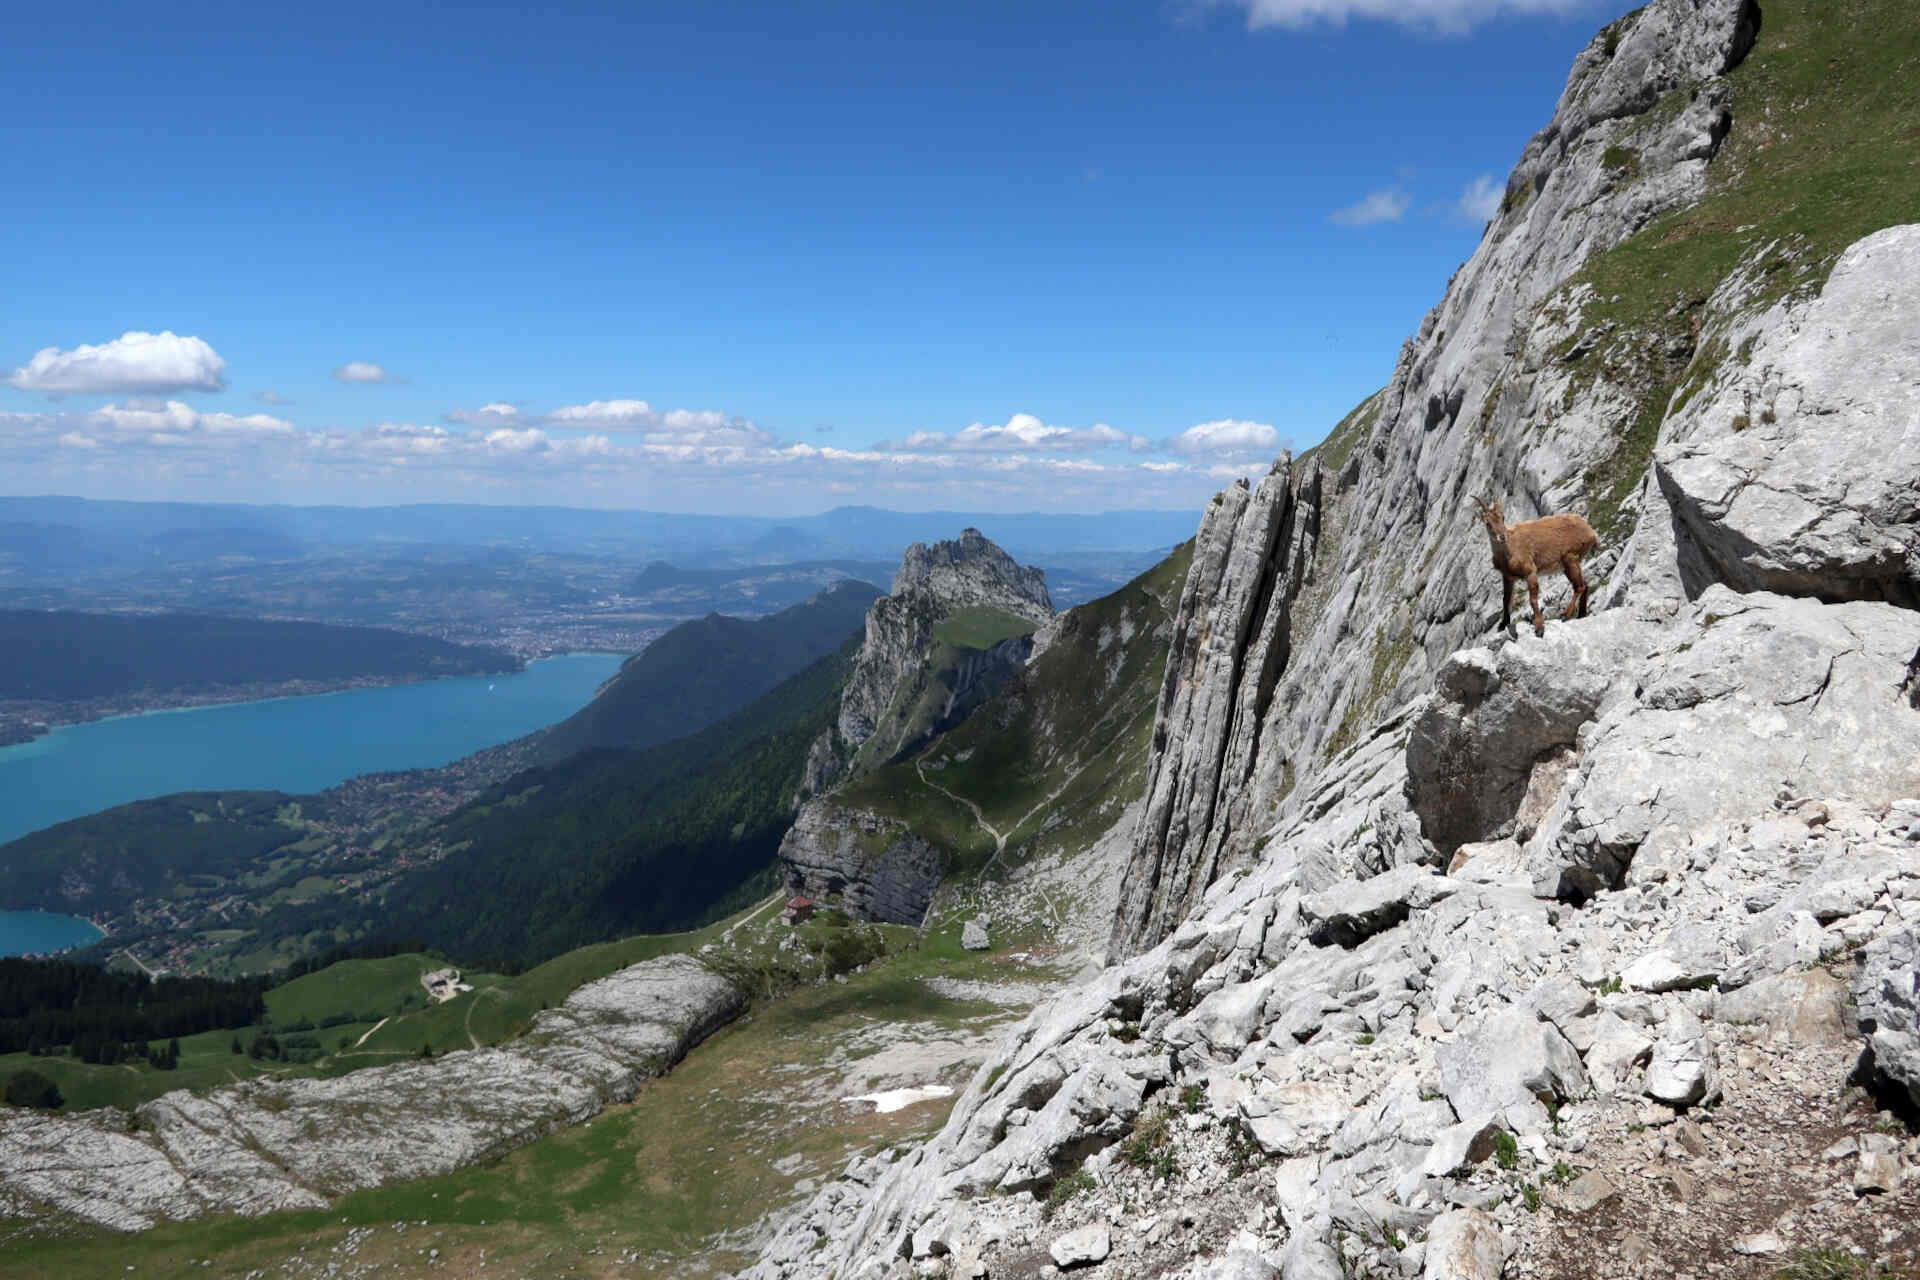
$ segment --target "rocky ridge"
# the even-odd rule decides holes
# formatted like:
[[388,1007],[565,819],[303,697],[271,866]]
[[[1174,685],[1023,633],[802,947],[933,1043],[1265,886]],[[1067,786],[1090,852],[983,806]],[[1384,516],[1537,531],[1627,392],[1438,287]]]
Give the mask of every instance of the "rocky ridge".
[[908,547],[890,594],[875,601],[867,614],[864,644],[844,692],[834,739],[815,743],[807,768],[806,799],[779,852],[786,889],[820,900],[833,899],[858,918],[917,925],[946,869],[938,850],[898,820],[846,805],[824,791],[836,782],[872,771],[956,726],[1007,685],[1035,651],[1033,634],[1013,635],[980,649],[939,645],[935,627],[965,610],[983,610],[1031,621],[1037,630],[1055,617],[1042,570],[1021,566],[976,529],[969,528],[956,540]]
[[[1660,0],[1608,27],[1578,59],[1551,124],[1526,147],[1501,215],[1402,355],[1393,379],[1314,452],[1220,498],[1205,516],[1167,665],[1146,791],[1106,972],[1035,1010],[973,1079],[939,1137],[916,1150],[862,1158],[784,1224],[750,1277],[1048,1274],[1063,1246],[1091,1275],[1342,1280],[1353,1275],[1451,1277],[1716,1274],[1765,1277],[1789,1249],[1852,1245],[1861,1257],[1915,1256],[1920,1147],[1871,1097],[1905,1108],[1919,1073],[1914,932],[1920,920],[1920,616],[1910,608],[1920,547],[1918,226],[1892,226],[1854,242],[1813,287],[1776,291],[1761,280],[1772,244],[1742,257],[1677,337],[1658,333],[1659,374],[1580,364],[1608,335],[1581,321],[1603,302],[1578,275],[1590,258],[1701,195],[1731,121],[1728,76],[1754,46],[1759,10],[1740,0]],[[1491,493],[1542,511],[1587,505],[1606,536],[1594,617],[1488,641],[1498,584],[1465,499]],[[1561,1246],[1568,1225],[1599,1221],[1610,1262]]]
[[329,1079],[257,1080],[198,1095],[178,1089],[127,1114],[112,1108],[72,1115],[0,1110],[0,1217],[79,1222],[129,1231],[212,1213],[262,1214],[284,1209],[325,1207],[336,1196],[398,1180],[440,1174],[503,1154],[562,1126],[582,1122],[612,1103],[630,1100],[643,1080],[668,1070],[694,1045],[744,1011],[746,1000],[738,988],[689,956],[667,956],[632,966],[577,989],[559,1008],[540,1012],[527,1033],[501,1047],[448,1053],[437,1059],[372,1068]]
[[[1114,946],[1116,956],[1140,952],[1165,937],[1218,875],[1245,861],[1291,790],[1383,713],[1428,687],[1441,662],[1489,626],[1492,571],[1480,526],[1459,516],[1473,495],[1505,496],[1511,519],[1586,506],[1611,540],[1589,576],[1606,575],[1636,508],[1658,503],[1643,482],[1611,518],[1590,509],[1589,478],[1610,468],[1646,468],[1634,455],[1641,389],[1624,369],[1617,384],[1565,359],[1586,338],[1580,317],[1594,299],[1573,277],[1590,258],[1629,238],[1662,213],[1699,201],[1730,123],[1727,75],[1753,46],[1759,15],[1749,0],[1651,4],[1610,27],[1577,58],[1551,122],[1525,146],[1502,209],[1401,353],[1388,386],[1357,408],[1316,451],[1280,463],[1252,494],[1228,493],[1204,514],[1190,611],[1182,620],[1184,669],[1169,672],[1168,715]],[[1685,366],[1714,346],[1702,336],[1671,356]],[[1542,584],[1549,608],[1566,597],[1557,578]],[[1632,153],[1632,174],[1608,159]]]
[[[992,609],[1033,621],[1037,629],[1055,614],[1041,570],[1021,566],[977,529],[968,528],[955,540],[909,546],[888,595],[876,601],[867,614],[864,646],[845,690],[837,728],[843,747],[871,765],[891,758],[907,746],[900,713],[913,697],[934,642],[933,625],[963,609]],[[1006,676],[1004,662],[975,672],[951,690],[957,700],[973,690]],[[1018,648],[1018,661],[1024,661],[1031,645]]]

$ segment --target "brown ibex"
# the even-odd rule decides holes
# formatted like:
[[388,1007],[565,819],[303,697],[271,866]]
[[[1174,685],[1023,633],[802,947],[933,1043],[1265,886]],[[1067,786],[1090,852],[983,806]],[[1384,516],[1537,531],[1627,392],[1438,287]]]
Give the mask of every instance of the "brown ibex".
[[1582,517],[1570,514],[1556,515],[1512,525],[1505,524],[1501,502],[1483,502],[1476,497],[1479,518],[1486,525],[1492,546],[1494,566],[1502,575],[1502,626],[1511,633],[1514,629],[1511,619],[1511,598],[1514,581],[1524,579],[1528,586],[1536,636],[1544,635],[1544,620],[1540,606],[1538,577],[1542,573],[1562,572],[1574,590],[1563,617],[1570,619],[1587,615],[1588,586],[1581,570],[1581,558],[1598,548],[1598,535]]

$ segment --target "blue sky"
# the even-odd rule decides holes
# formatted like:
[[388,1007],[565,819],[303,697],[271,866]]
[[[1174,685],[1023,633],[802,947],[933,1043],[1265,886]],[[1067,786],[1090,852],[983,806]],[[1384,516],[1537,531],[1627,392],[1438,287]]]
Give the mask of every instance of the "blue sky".
[[850,501],[987,510],[1196,505],[1235,472],[1312,442],[1389,375],[1400,345],[1482,233],[1471,194],[1496,193],[1529,135],[1547,121],[1574,54],[1627,4],[1566,0],[1220,0],[1210,3],[370,6],[52,6],[11,27],[0,61],[12,108],[0,155],[12,179],[0,336],[0,491],[111,497],[307,502],[465,501],[803,513]]

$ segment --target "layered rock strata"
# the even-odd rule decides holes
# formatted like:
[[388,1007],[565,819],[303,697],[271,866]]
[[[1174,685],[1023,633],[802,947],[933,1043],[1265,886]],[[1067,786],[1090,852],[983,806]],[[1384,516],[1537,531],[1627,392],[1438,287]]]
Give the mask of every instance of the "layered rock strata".
[[806,804],[782,843],[780,855],[787,893],[836,904],[858,919],[917,926],[945,871],[945,861],[939,850],[901,822],[825,799]]
[[[894,757],[904,746],[898,708],[912,700],[933,642],[933,627],[961,609],[990,609],[1033,621],[1036,629],[1055,615],[1041,570],[1021,566],[978,530],[969,527],[955,540],[909,546],[888,595],[876,601],[867,615],[864,645],[843,695],[837,728],[843,744],[875,763]],[[992,692],[977,678],[949,690],[953,697],[964,697],[977,685],[975,700]],[[994,676],[983,668],[976,676]],[[995,667],[1001,681],[1006,672]]]
[[[1745,0],[1658,0],[1613,24],[1579,57],[1550,125],[1530,143],[1480,247],[1403,352],[1392,381],[1315,450],[1252,490],[1228,491],[1206,518],[1156,725],[1155,758],[1109,970],[1036,1010],[975,1077],[938,1137],[917,1150],[860,1159],[783,1226],[752,1277],[1016,1273],[1041,1265],[1049,1243],[1091,1219],[1113,1227],[1107,1273],[1190,1277],[1501,1274],[1531,1238],[1520,1193],[1651,1126],[1673,1125],[1680,1157],[1713,1149],[1691,1119],[1724,1097],[1780,1114],[1770,1054],[1846,1063],[1860,1052],[1893,1095],[1911,1089],[1920,889],[1920,719],[1913,673],[1920,615],[1911,609],[1920,453],[1915,447],[1920,226],[1889,227],[1848,247],[1820,287],[1768,292],[1758,251],[1737,264],[1687,324],[1630,335],[1584,319],[1603,301],[1578,271],[1659,214],[1697,201],[1731,123],[1729,73],[1752,47],[1759,11]],[[1489,642],[1498,585],[1466,499],[1493,494],[1524,515],[1602,502],[1595,616]],[[1890,1195],[1919,1178],[1920,1147],[1866,1132],[1820,1158],[1856,1161],[1851,1196]],[[1652,351],[1657,377],[1581,361],[1622,341]],[[1810,1210],[1734,1246],[1745,1254],[1784,1249]],[[1049,1219],[1041,1202],[1075,1172],[1094,1186]],[[1587,1210],[1609,1198],[1618,1169],[1566,1188]],[[1660,1270],[1640,1242],[1622,1267]]]
[[[1728,73],[1751,49],[1760,18],[1751,0],[1667,0],[1623,18],[1578,56],[1551,121],[1526,147],[1480,245],[1402,351],[1391,378],[1317,449],[1245,496],[1224,495],[1202,531],[1220,565],[1214,592],[1198,595],[1176,647],[1186,665],[1171,674],[1155,795],[1139,830],[1128,909],[1115,928],[1115,956],[1143,951],[1163,938],[1213,879],[1245,861],[1286,796],[1402,701],[1428,688],[1442,661],[1497,619],[1497,581],[1480,527],[1467,516],[1470,495],[1504,497],[1511,519],[1591,506],[1590,477],[1627,455],[1641,410],[1639,387],[1588,376],[1568,358],[1599,340],[1581,320],[1596,298],[1570,281],[1587,260],[1631,236],[1660,214],[1699,200],[1730,122]],[[1603,551],[1588,573],[1601,578],[1619,559],[1632,514],[1661,500],[1643,484],[1602,527]],[[1558,579],[1543,584],[1550,609],[1566,598]],[[1730,326],[1740,300],[1730,294],[1719,309]],[[1705,335],[1675,358],[1683,364],[1706,347]],[[1632,153],[1631,176],[1607,158]],[[1796,426],[1783,415],[1775,425],[1788,437]]]
[[1020,565],[976,529],[968,528],[955,540],[909,546],[888,595],[874,602],[867,615],[864,643],[842,697],[838,723],[811,751],[801,795],[806,799],[778,854],[787,891],[835,903],[860,919],[919,924],[946,869],[939,851],[898,822],[837,801],[825,788],[909,754],[963,721],[1008,684],[1035,652],[1033,634],[1013,635],[982,648],[940,646],[935,633],[939,624],[966,610],[988,611],[1032,622],[1036,631],[1055,617],[1042,570]]
[[127,1113],[109,1109],[70,1115],[0,1110],[0,1217],[72,1220],[127,1231],[211,1213],[260,1214],[284,1209],[325,1207],[336,1196],[398,1180],[443,1174],[496,1156],[631,1098],[643,1080],[664,1073],[693,1046],[745,1009],[741,991],[690,956],[669,956],[641,963],[579,988],[557,1009],[542,1011],[527,1033],[501,1047],[460,1051],[327,1079],[257,1080],[196,1095],[180,1089]]

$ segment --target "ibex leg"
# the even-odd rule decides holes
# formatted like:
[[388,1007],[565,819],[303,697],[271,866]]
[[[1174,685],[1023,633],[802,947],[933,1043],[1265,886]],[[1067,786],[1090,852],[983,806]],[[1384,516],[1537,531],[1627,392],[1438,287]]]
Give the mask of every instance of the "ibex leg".
[[1578,556],[1568,556],[1563,563],[1564,572],[1574,592],[1568,604],[1564,617],[1568,619],[1587,616],[1588,588]]
[[1529,572],[1527,576],[1529,598],[1536,636],[1544,636],[1544,620],[1539,601],[1540,597],[1537,572]]

